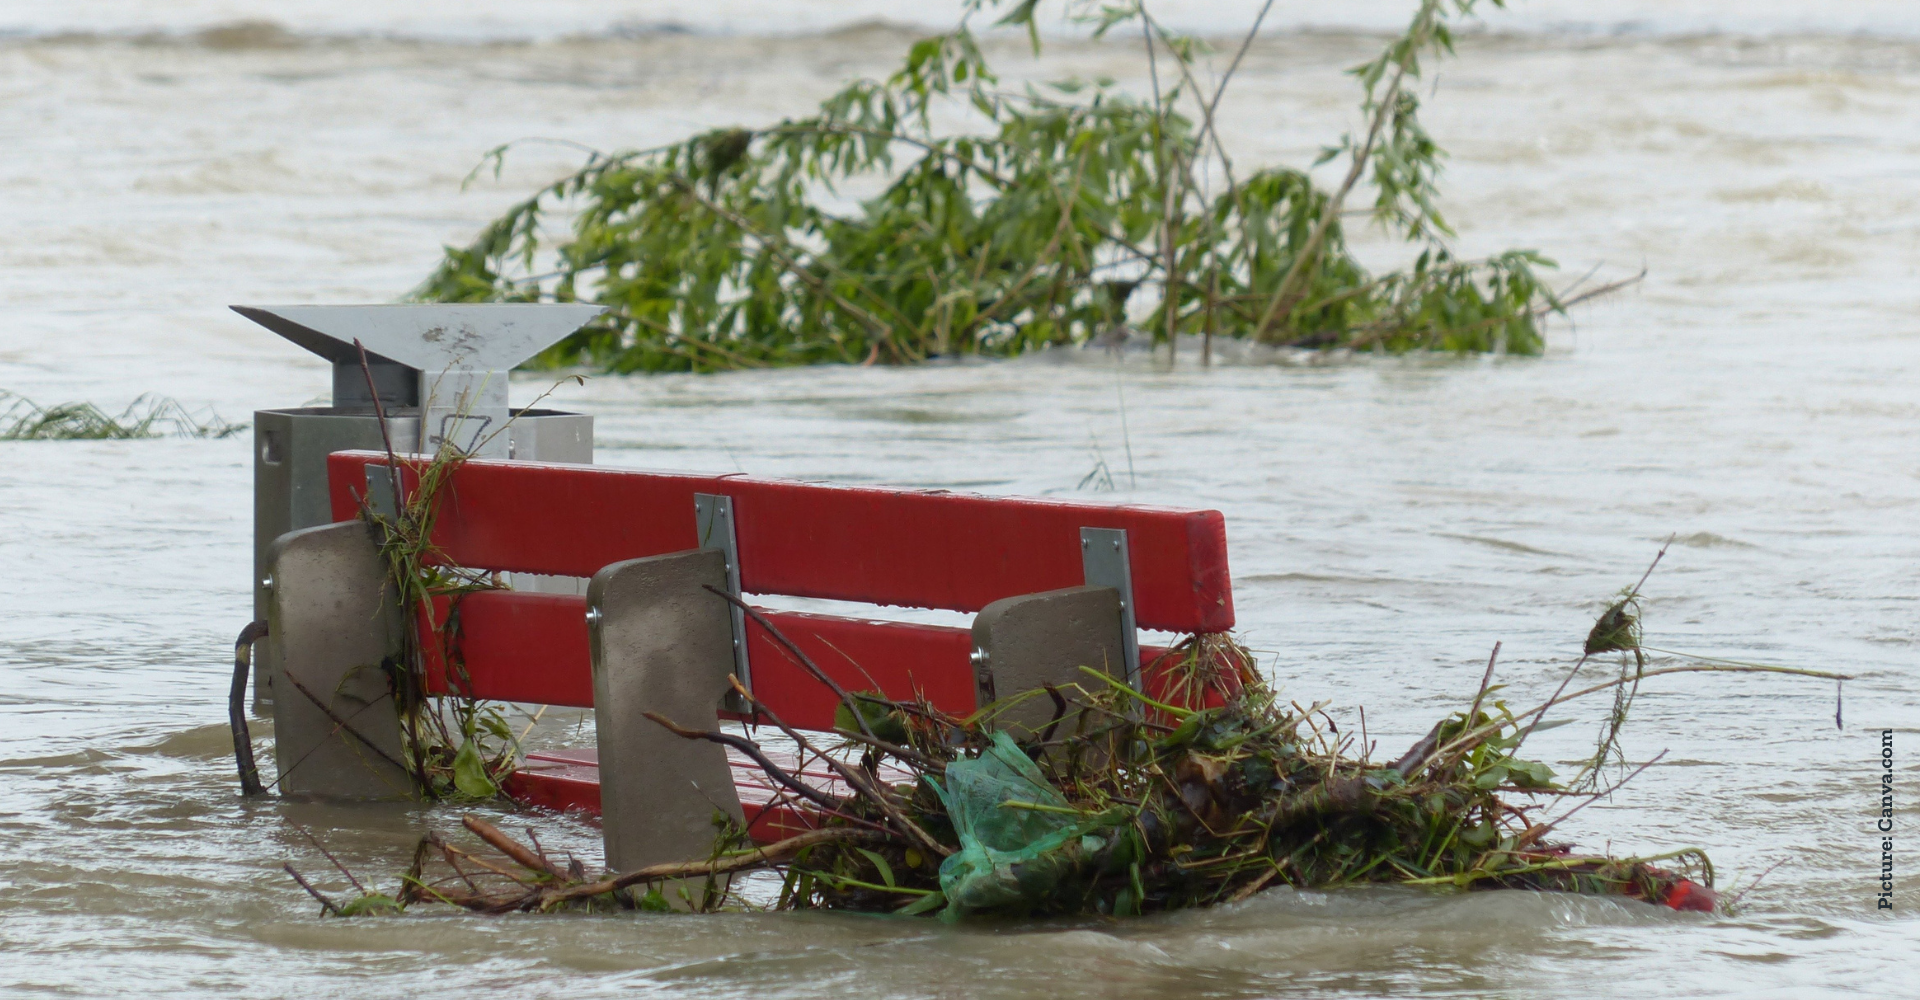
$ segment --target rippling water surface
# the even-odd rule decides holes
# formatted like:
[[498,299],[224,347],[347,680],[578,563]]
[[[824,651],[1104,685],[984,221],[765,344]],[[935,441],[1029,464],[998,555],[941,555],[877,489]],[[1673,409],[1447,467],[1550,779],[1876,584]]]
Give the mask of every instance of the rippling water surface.
[[[1242,630],[1278,683],[1397,746],[1468,696],[1494,640],[1515,701],[1545,697],[1606,596],[1635,579],[1664,538],[1678,541],[1647,589],[1650,643],[1851,672],[1843,730],[1828,685],[1773,677],[1677,677],[1651,686],[1626,733],[1630,757],[1666,759],[1565,828],[1585,846],[1639,852],[1705,846],[1728,887],[1779,863],[1735,917],[1684,915],[1614,901],[1499,893],[1456,898],[1409,891],[1273,892],[1215,911],[1129,921],[973,928],[836,916],[320,920],[278,866],[324,867],[298,829],[311,828],[357,870],[386,877],[443,812],[238,801],[223,721],[227,645],[248,616],[249,466],[245,440],[0,444],[0,988],[9,994],[406,995],[1099,996],[1920,994],[1901,974],[1920,945],[1920,882],[1905,850],[1893,917],[1871,911],[1879,855],[1870,829],[1879,729],[1897,730],[1904,830],[1919,820],[1920,698],[1915,695],[1920,411],[1920,35],[1907,4],[1517,4],[1514,33],[1472,36],[1439,76],[1430,125],[1454,154],[1446,189],[1465,253],[1532,245],[1561,260],[1565,276],[1649,274],[1640,287],[1578,314],[1542,359],[1299,360],[1046,356],[1011,363],[593,380],[561,401],[598,415],[602,463],[1068,495],[1104,459],[1126,500],[1219,507],[1227,516]],[[150,390],[230,416],[325,395],[323,364],[224,311],[228,302],[384,301],[404,292],[451,243],[574,160],[565,148],[531,147],[463,194],[459,182],[485,148],[531,134],[613,148],[800,112],[851,75],[884,72],[910,35],[802,3],[780,24],[751,3],[557,5],[550,20],[510,7],[287,5],[277,25],[206,28],[264,16],[256,4],[1,5],[0,389],[117,407]],[[1351,122],[1347,67],[1376,44],[1381,3],[1330,29],[1263,41],[1236,84],[1225,128],[1244,161],[1302,161]],[[1060,43],[1034,68],[1011,42],[1001,56],[1015,75],[1141,74],[1127,47]],[[1548,760],[1577,759],[1593,729],[1577,724],[1537,740]],[[594,830],[543,819],[544,837],[597,858]],[[1240,20],[1190,4],[1198,26]]]

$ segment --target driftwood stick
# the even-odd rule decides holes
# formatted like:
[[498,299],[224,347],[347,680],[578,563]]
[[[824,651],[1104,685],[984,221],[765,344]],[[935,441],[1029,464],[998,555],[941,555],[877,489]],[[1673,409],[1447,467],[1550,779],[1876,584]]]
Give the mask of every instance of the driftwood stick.
[[423,836],[416,846],[411,863],[401,879],[401,886],[396,898],[404,906],[420,899],[424,884],[422,880],[426,862],[433,847],[432,839]]
[[459,858],[466,855],[449,844],[436,832],[429,832],[426,836],[426,840],[439,849],[450,867],[458,877],[477,893],[481,891],[478,885],[459,863]]
[[836,827],[809,831],[746,853],[709,861],[657,864],[591,883],[545,893],[541,904],[546,905],[613,892],[639,883],[721,874],[768,865],[789,859],[807,847],[839,841],[880,842],[890,839],[890,835],[882,832]]
[[1404,778],[1409,776],[1424,765],[1437,747],[1441,728],[1445,724],[1443,720],[1436,723],[1422,739],[1418,741],[1400,758],[1389,766]]
[[311,831],[304,826],[297,824],[293,824],[323,856],[361,893],[365,895],[367,890],[345,865],[325,847]]
[[1480,708],[1493,677],[1496,663],[1502,644],[1496,641],[1491,654],[1486,669],[1466,718],[1470,725],[1478,717]]
[[432,842],[440,848],[452,865],[455,858],[460,858],[488,872],[508,879],[522,886],[537,886],[541,882],[480,857],[447,842],[436,834],[431,834]]
[[462,817],[464,827],[527,870],[559,879],[566,879],[566,873],[537,853],[521,844],[489,823],[469,814]]

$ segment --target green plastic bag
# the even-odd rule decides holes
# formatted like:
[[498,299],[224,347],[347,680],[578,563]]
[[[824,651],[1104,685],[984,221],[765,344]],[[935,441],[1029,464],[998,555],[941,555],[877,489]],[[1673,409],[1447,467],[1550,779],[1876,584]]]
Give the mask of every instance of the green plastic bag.
[[946,767],[944,786],[933,781],[955,828],[961,849],[943,861],[938,877],[948,907],[940,915],[948,921],[979,911],[1022,912],[1039,907],[1064,879],[1078,870],[1085,848],[1081,840],[1090,829],[1108,824],[1106,817],[1089,817],[1074,810],[1009,736],[996,731],[991,745],[979,758],[954,762]]

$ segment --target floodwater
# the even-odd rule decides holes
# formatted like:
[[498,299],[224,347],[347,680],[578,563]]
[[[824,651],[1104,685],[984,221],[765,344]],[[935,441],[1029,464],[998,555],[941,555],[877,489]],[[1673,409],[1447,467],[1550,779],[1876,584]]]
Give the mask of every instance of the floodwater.
[[[1242,634],[1289,692],[1397,749],[1469,698],[1495,640],[1513,702],[1545,697],[1608,595],[1633,582],[1669,535],[1676,543],[1646,588],[1648,642],[1665,648],[1851,672],[1841,729],[1830,683],[1772,676],[1679,675],[1648,685],[1625,736],[1630,758],[1662,762],[1563,828],[1584,846],[1639,853],[1704,846],[1729,889],[1773,868],[1735,916],[1677,914],[1633,903],[1522,894],[1273,891],[1216,911],[1125,921],[979,927],[835,916],[324,919],[279,870],[285,860],[338,888],[300,829],[310,829],[360,873],[390,882],[421,830],[454,826],[452,812],[239,801],[223,722],[230,642],[250,614],[247,440],[0,444],[0,987],[4,995],[499,996],[682,994],[728,996],[1919,996],[1915,827],[1920,824],[1920,625],[1920,118],[1920,18],[1904,3],[1541,3],[1492,18],[1440,72],[1428,121],[1452,154],[1446,200],[1466,254],[1531,245],[1562,261],[1564,280],[1648,274],[1639,287],[1577,312],[1542,359],[1290,360],[1051,356],[997,364],[597,379],[558,398],[597,415],[602,463],[1212,506],[1226,513]],[[417,5],[115,2],[0,6],[0,386],[47,403],[84,398],[114,409],[149,391],[232,418],[325,395],[324,365],[225,311],[227,303],[390,301],[505,205],[578,160],[570,147],[529,146],[463,193],[459,182],[487,147],[528,135],[612,148],[798,113],[852,75],[884,73],[912,33],[872,23],[836,28],[834,5],[612,3]],[[1296,2],[1277,23],[1321,25],[1258,44],[1223,107],[1239,162],[1302,162],[1352,122],[1348,67],[1377,44],[1384,2],[1330,25]],[[1882,729],[1894,729],[1900,790],[1896,910],[1877,913],[1876,761]],[[998,50],[1012,77],[1143,73],[1128,47],[1058,42],[1036,68],[1013,40]],[[1579,758],[1604,705],[1535,744],[1553,762]],[[544,839],[598,860],[591,827],[535,816]],[[1251,7],[1191,4],[1174,11],[1195,27],[1223,31]],[[574,718],[549,717],[544,740],[579,738]],[[1103,463],[1117,490],[1081,486]]]

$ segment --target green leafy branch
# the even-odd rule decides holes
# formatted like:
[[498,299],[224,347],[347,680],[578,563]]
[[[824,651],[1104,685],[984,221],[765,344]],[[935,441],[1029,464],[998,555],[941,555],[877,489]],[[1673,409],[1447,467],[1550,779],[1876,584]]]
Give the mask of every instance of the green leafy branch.
[[[594,301],[611,307],[599,321],[544,353],[536,363],[592,365],[618,371],[697,370],[824,362],[908,363],[957,354],[1005,355],[1142,336],[1174,346],[1185,336],[1250,338],[1282,348],[1538,353],[1543,317],[1568,305],[1538,276],[1553,263],[1529,249],[1466,260],[1453,251],[1435,185],[1444,153],[1421,125],[1415,88],[1427,59],[1452,53],[1451,21],[1472,15],[1479,0],[1420,0],[1407,30],[1355,70],[1366,128],[1328,149],[1321,162],[1346,157],[1348,171],[1330,192],[1303,170],[1269,165],[1240,177],[1214,123],[1227,87],[1267,13],[1262,10],[1217,86],[1202,88],[1195,72],[1204,45],[1167,30],[1141,2],[1069,9],[1098,36],[1137,25],[1150,62],[1152,99],[1135,98],[1103,80],[1003,89],[969,24],[999,0],[973,0],[955,30],[915,42],[891,77],[856,81],[822,103],[817,114],[758,129],[718,128],[670,145],[612,154],[589,151],[586,164],[506,211],[465,247],[452,247],[414,296],[433,301]],[[1341,223],[1348,199],[1365,183],[1373,187],[1372,221],[1419,248],[1410,267],[1373,275],[1349,253]],[[1027,30],[1036,54],[1038,0],[1020,0],[994,22]],[[880,192],[846,209],[838,193],[850,184],[880,182]],[[962,126],[936,129],[933,111],[964,118]],[[554,235],[550,217],[565,218],[567,236]],[[496,172],[510,146],[487,154]]]

